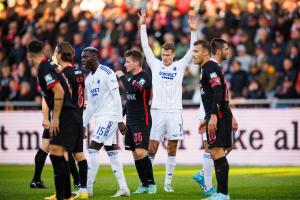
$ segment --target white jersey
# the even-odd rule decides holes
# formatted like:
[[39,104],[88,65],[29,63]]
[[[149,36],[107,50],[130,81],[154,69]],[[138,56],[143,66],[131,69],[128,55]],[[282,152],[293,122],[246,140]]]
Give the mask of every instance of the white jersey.
[[152,71],[152,81],[153,93],[151,109],[156,109],[168,111],[177,110],[182,110],[182,82],[184,74],[185,69],[189,64],[192,60],[192,52],[194,43],[197,39],[197,32],[191,32],[190,49],[183,58],[177,61],[173,62],[171,66],[165,66],[162,61],[156,58],[148,44],[148,41],[146,29],[146,25],[141,25],[141,41],[143,50],[148,64]]
[[120,96],[119,91],[119,87],[115,73],[108,67],[100,64],[94,74],[90,73],[85,80],[85,84],[87,93],[88,103],[87,108],[85,114],[83,118],[83,125],[86,127],[92,115],[95,114],[95,121],[102,120],[109,120],[119,122],[122,120],[122,108]]

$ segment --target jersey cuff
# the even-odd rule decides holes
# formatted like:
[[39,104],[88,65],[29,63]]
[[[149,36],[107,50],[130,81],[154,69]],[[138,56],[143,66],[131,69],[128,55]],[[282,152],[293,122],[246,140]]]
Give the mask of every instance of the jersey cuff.
[[56,81],[47,86],[47,88],[48,90],[52,88],[54,86],[60,82],[58,81]]

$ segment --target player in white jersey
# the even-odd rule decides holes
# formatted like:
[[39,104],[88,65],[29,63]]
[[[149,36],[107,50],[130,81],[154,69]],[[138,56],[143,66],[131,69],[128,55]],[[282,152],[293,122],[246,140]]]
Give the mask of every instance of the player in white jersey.
[[175,47],[174,43],[165,43],[162,47],[161,57],[162,61],[156,58],[148,44],[148,41],[146,29],[146,12],[143,8],[140,15],[139,14],[141,26],[141,41],[143,50],[148,64],[152,71],[152,75],[153,95],[151,108],[152,122],[152,126],[150,135],[149,150],[149,155],[152,162],[153,162],[156,153],[160,142],[164,142],[165,137],[168,141],[167,147],[168,155],[168,159],[166,163],[166,173],[164,185],[164,190],[167,192],[174,192],[171,183],[176,164],[176,155],[178,140],[184,140],[183,132],[182,111],[182,82],[185,69],[192,60],[192,53],[193,43],[196,41],[197,37],[196,31],[198,26],[198,21],[195,15],[189,18],[189,23],[191,30],[191,46],[189,50],[183,58],[177,61],[173,62],[175,55]]
[[88,47],[83,50],[81,57],[81,61],[83,66],[87,68],[90,72],[86,79],[85,84],[87,92],[87,96],[88,104],[83,119],[83,125],[86,132],[86,128],[93,114],[95,118],[95,127],[91,138],[91,142],[88,149],[89,156],[88,169],[88,175],[87,188],[90,196],[93,196],[93,186],[99,167],[99,151],[103,145],[110,159],[112,169],[120,187],[116,194],[112,197],[125,196],[130,196],[130,192],[126,183],[123,171],[123,167],[118,158],[118,152],[116,144],[116,135],[118,128],[123,135],[128,131],[125,125],[122,121],[122,106],[117,79],[115,74],[109,67],[99,64],[99,54],[98,50],[92,47]]
[[[195,174],[194,174],[193,178],[200,186],[203,190],[204,195],[212,195],[216,192],[214,187],[212,187],[212,173],[214,165],[213,161],[210,154],[208,147],[207,137],[205,127],[205,123],[204,116],[205,118],[205,113],[201,98],[201,94],[200,97],[200,116],[199,133],[201,133],[204,147],[203,162],[203,169]],[[211,42],[211,47],[212,55],[211,60],[217,63],[221,66],[222,62],[226,60],[227,60],[228,55],[229,53],[229,49],[228,45],[226,41],[220,38],[214,38]],[[235,118],[233,116],[232,123],[232,129],[234,133],[238,128],[238,124]],[[225,150],[226,156],[232,149],[232,147],[229,148]]]

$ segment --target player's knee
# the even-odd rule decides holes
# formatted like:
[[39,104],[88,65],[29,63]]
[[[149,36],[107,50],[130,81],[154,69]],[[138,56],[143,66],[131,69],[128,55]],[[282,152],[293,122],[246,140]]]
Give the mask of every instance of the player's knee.
[[148,152],[149,156],[155,156],[158,148],[159,143],[155,141],[151,141],[151,139],[149,143]]
[[177,145],[178,141],[168,141],[167,150],[169,156],[175,156],[177,151]]
[[84,153],[82,152],[78,152],[80,153],[74,153],[73,155],[76,161],[79,162],[86,159]]
[[111,146],[104,146],[105,150],[108,151],[118,150],[117,146],[113,145]]
[[222,157],[224,157],[224,152],[223,148],[212,148],[210,153],[212,158],[214,159],[212,160],[216,160]]
[[149,156],[155,156],[157,151],[156,147],[154,146],[150,146],[149,144],[148,152]]
[[99,150],[97,151],[99,151],[103,145],[103,144],[98,143],[92,140],[90,146],[89,144],[89,149]]
[[63,147],[64,146],[54,145],[49,145],[49,151],[51,155],[59,156],[63,156],[64,155],[64,151],[65,151]]
[[144,149],[136,149],[135,151],[136,159],[140,160],[141,159],[145,158],[148,154],[148,152]]

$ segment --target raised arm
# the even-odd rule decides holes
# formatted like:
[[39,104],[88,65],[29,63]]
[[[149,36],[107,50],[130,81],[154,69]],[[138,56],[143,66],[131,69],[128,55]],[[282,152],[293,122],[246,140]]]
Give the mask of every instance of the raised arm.
[[148,39],[146,25],[146,10],[144,9],[142,9],[140,14],[138,14],[140,19],[141,33],[140,32],[141,39],[141,43],[143,50],[144,53],[149,66],[152,70],[152,68],[155,62],[159,61],[154,55],[151,48],[150,47],[148,43]]
[[189,25],[191,30],[190,47],[188,51],[183,58],[178,61],[179,63],[180,61],[180,66],[184,66],[187,67],[187,66],[192,60],[192,53],[194,45],[194,44],[197,40],[197,36],[198,22],[199,24],[197,16],[192,15],[194,16],[189,16]]

